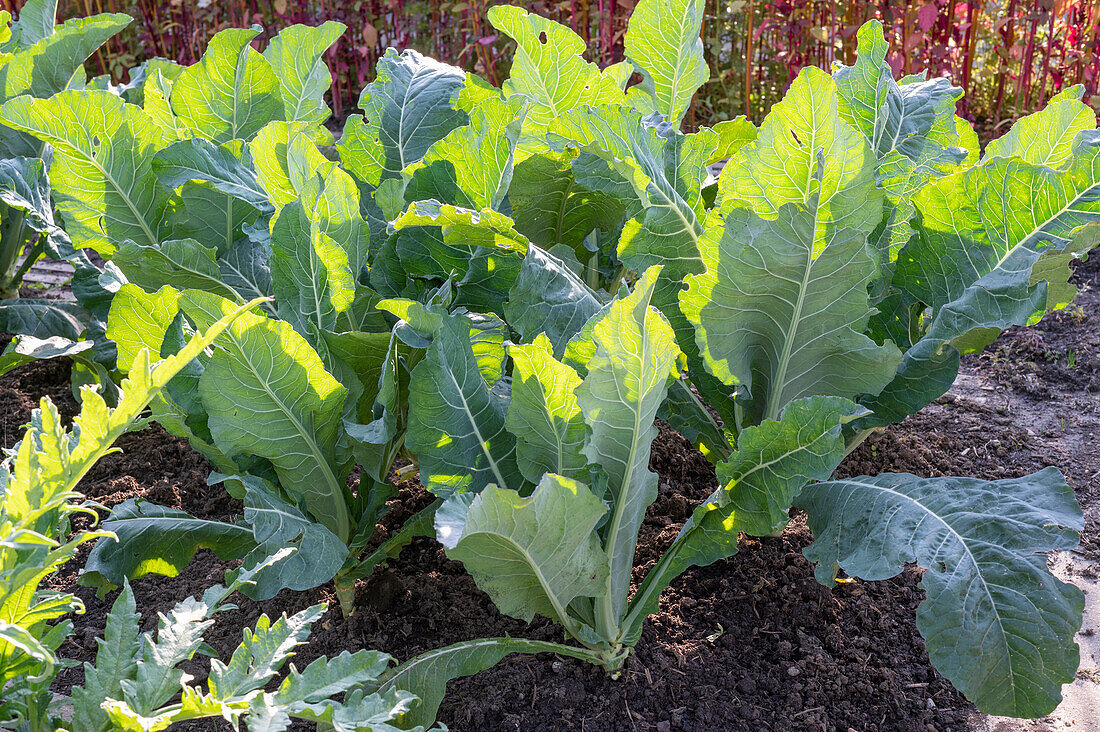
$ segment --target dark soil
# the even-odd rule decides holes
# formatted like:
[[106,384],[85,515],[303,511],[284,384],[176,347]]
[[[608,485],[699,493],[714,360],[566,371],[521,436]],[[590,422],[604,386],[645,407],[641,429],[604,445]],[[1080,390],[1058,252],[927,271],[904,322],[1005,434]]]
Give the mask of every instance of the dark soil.
[[[579,730],[632,732],[646,730],[964,730],[974,710],[930,665],[913,617],[923,595],[915,568],[885,582],[850,582],[829,590],[817,584],[801,550],[812,538],[797,515],[779,538],[744,539],[736,557],[687,572],[666,591],[621,679],[613,681],[597,669],[554,656],[512,657],[492,669],[451,684],[439,718],[453,730]],[[923,475],[957,474],[993,478],[1021,475],[1051,464],[1062,467],[1086,510],[1085,552],[1100,554],[1100,451],[1100,257],[1095,256],[1074,275],[1082,290],[1076,305],[1029,330],[1010,330],[983,357],[966,357],[962,375],[953,390],[918,415],[870,439],[839,468],[842,475],[903,471]],[[320,654],[376,647],[401,659],[460,640],[506,634],[560,641],[560,633],[548,622],[523,623],[500,615],[464,572],[431,540],[417,539],[390,567],[358,587],[356,613],[348,620],[331,608],[295,661],[300,667]],[[80,486],[90,498],[109,506],[137,494],[211,518],[229,518],[239,509],[225,494],[204,484],[210,467],[184,443],[153,427],[120,439],[121,454],[110,455]],[[677,434],[662,428],[651,465],[660,477],[660,496],[648,513],[638,550],[637,570],[644,573],[674,536],[693,505],[714,488],[714,469]],[[40,395],[49,394],[68,417],[75,411],[64,364],[34,362],[0,378],[0,438],[10,447]],[[227,565],[204,551],[176,578],[144,578],[133,583],[145,629],[179,599],[220,581]],[[242,628],[262,614],[290,613],[335,597],[331,586],[304,593],[285,592],[264,604],[237,598],[238,609],[224,613],[206,639],[225,657],[240,641]],[[100,602],[90,589],[77,588],[88,609],[61,652],[72,659],[91,660],[113,595]],[[426,496],[416,484],[407,484],[393,503],[389,527],[425,504]],[[72,591],[87,548],[51,583],[54,589]],[[73,668],[58,678],[58,692],[80,682],[82,671]]]

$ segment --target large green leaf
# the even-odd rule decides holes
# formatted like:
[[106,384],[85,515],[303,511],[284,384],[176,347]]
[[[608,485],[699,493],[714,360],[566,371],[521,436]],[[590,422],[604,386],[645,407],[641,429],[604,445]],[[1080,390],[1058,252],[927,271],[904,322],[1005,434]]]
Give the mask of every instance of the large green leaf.
[[269,599],[285,589],[309,590],[331,580],[344,563],[348,549],[338,537],[279,496],[278,489],[264,479],[248,475],[226,476],[214,472],[210,480],[237,481],[244,487],[244,518],[236,524],[196,518],[183,511],[157,505],[144,500],[128,500],[116,507],[104,523],[118,539],[102,539],[91,551],[81,578],[82,584],[106,588],[150,574],[175,576],[185,568],[199,548],[209,549],[224,560],[243,559],[250,565],[289,546],[297,550],[287,558],[258,571],[243,591],[250,597],[260,600]]
[[501,612],[529,622],[537,613],[569,627],[571,623],[567,608],[576,597],[599,594],[606,579],[608,562],[594,529],[608,509],[584,484],[553,474],[546,474],[541,480],[532,495],[525,498],[515,491],[489,485],[479,494],[457,494],[446,500],[436,513],[436,533],[449,558],[461,560],[481,589],[488,593]]
[[[347,364],[360,382],[364,389],[359,406],[360,416],[369,421],[379,393],[384,371],[394,365],[389,363],[392,350],[400,346],[393,342],[393,335],[390,331],[380,332],[370,332],[351,331],[340,333],[327,332],[321,333],[329,356],[340,360]],[[407,355],[411,349],[401,348],[402,355]]]
[[147,245],[157,245],[168,194],[157,180],[152,167],[153,155],[161,145],[161,131],[140,108],[127,104],[109,91],[64,91],[48,99],[17,98],[6,103],[0,111],[0,120],[51,145],[54,151],[51,175],[55,202],[75,247],[91,247],[104,255],[110,254],[120,243],[128,239]]
[[[639,113],[606,106],[575,111],[560,118],[548,138],[555,149],[580,148],[581,152],[572,165],[577,183],[615,198],[625,203],[627,220],[619,238],[617,256],[626,266],[640,271],[654,265],[663,265],[652,299],[669,320],[675,330],[678,347],[687,354],[692,371],[704,380],[691,326],[682,316],[677,298],[686,275],[702,271],[697,243],[703,229],[701,221],[705,213],[701,191],[709,151],[701,139],[681,135],[653,118],[643,118]],[[717,408],[721,394],[708,395]]]
[[303,131],[301,123],[274,122],[261,130],[249,146],[256,167],[258,180],[278,210],[298,200],[310,225],[310,230],[323,233],[343,249],[353,280],[363,273],[370,259],[370,226],[363,216],[364,207],[359,188],[352,176],[338,164],[327,160]]
[[0,200],[8,206],[25,212],[25,221],[33,230],[47,235],[52,256],[62,254],[60,247],[67,247],[68,237],[55,220],[49,182],[44,161],[39,158],[14,157],[0,159]]
[[[1069,281],[1069,264],[1100,242],[1100,132],[1089,130],[1079,133],[1072,158],[1061,170],[1035,165],[1017,157],[996,157],[968,170],[938,180],[922,189],[914,200],[921,216],[916,223],[918,234],[899,256],[894,282],[906,297],[931,309],[917,330],[918,340],[907,351],[895,380],[876,397],[860,400],[877,413],[867,427],[897,421],[914,412],[947,390],[957,374],[958,352],[975,352],[994,340],[1003,328],[1035,322],[1047,310],[1064,307],[1076,293]],[[1029,150],[1028,137],[1020,134],[1016,143]],[[1026,131],[1037,136],[1043,132],[1033,124]]]
[[[226,453],[263,457],[273,464],[284,490],[302,499],[310,514],[343,540],[349,537],[350,521],[346,508],[344,478],[348,469],[336,460],[336,448],[346,389],[327,373],[319,356],[288,324],[249,313],[242,316],[223,334],[200,379],[199,390],[215,443]],[[234,307],[229,301],[207,293],[188,291],[181,295],[180,308],[200,329]]]
[[309,220],[307,212],[300,203],[295,202],[283,207],[272,229],[272,251],[271,270],[280,317],[293,324],[301,334],[311,341],[318,330],[335,330],[339,316],[350,308],[355,295],[355,283],[346,252],[340,245]]
[[698,265],[697,239],[702,230],[700,219],[704,212],[700,188],[705,171],[704,161],[696,155],[680,155],[686,138],[637,113],[606,105],[600,107],[573,111],[558,120],[548,138],[557,149],[578,148],[582,151],[572,164],[577,184],[620,198],[626,204],[628,221],[619,242],[618,255],[629,267],[641,269],[657,264],[666,265],[665,278],[672,280],[694,270]]
[[522,340],[530,341],[540,334],[545,334],[558,357],[563,356],[567,344],[602,307],[600,298],[559,259],[532,245],[528,250],[523,264],[508,294],[508,301],[503,305],[508,324],[519,332]]
[[928,181],[953,171],[968,156],[954,114],[956,101],[963,91],[945,79],[919,80],[906,79],[900,84],[894,80],[891,66],[885,61],[888,48],[880,21],[867,21],[858,32],[858,59],[852,67],[839,65],[834,72],[840,100],[839,111],[844,120],[860,131],[877,157],[876,179],[886,195],[885,227],[880,237],[882,250],[893,259],[913,234],[909,222],[915,212],[912,201],[913,194]]
[[224,254],[246,236],[245,232],[266,226],[267,221],[261,218],[261,212],[252,206],[215,189],[212,183],[194,181],[184,183],[170,203],[170,212],[166,222],[171,232],[165,236],[177,239],[195,239],[215,248],[219,254]]
[[211,480],[238,481],[245,487],[244,520],[251,528],[256,545],[245,565],[249,565],[288,546],[293,546],[298,550],[285,559],[262,570],[253,578],[253,583],[243,590],[250,597],[261,600],[273,597],[284,589],[307,590],[328,582],[337,572],[346,560],[348,552],[345,542],[298,507],[284,500],[275,486],[264,479],[249,475],[227,476],[212,473]]
[[468,124],[454,129],[428,149],[420,160],[407,165],[402,174],[407,182],[405,201],[433,199],[473,209],[493,208],[498,209],[508,191],[513,171],[514,154],[525,112],[523,104],[518,100],[504,101],[490,96],[472,109]]
[[898,422],[915,413],[949,390],[958,374],[960,362],[960,353],[956,348],[926,337],[906,350],[894,378],[877,395],[860,397],[860,402],[875,413],[859,423],[860,428],[876,427]]
[[332,115],[323,98],[331,85],[332,75],[325,62],[324,55],[337,41],[347,28],[344,24],[333,21],[327,21],[318,26],[295,25],[284,28],[271,41],[263,53],[279,81],[279,86],[284,109],[283,119],[289,122],[304,122],[320,126]]
[[617,81],[610,72],[600,70],[595,64],[585,61],[582,56],[586,48],[585,42],[569,28],[554,21],[532,14],[518,7],[496,6],[488,10],[487,17],[494,27],[517,42],[517,47],[512,62],[509,79],[503,83],[504,94],[509,97],[517,95],[531,101],[523,132],[533,145],[561,114],[576,107],[626,103],[626,99]]
[[1037,718],[1054,710],[1061,698],[1061,685],[1073,681],[1080,659],[1074,635],[1081,625],[1083,597],[1079,589],[1056,579],[1048,570],[1046,551],[1075,547],[1084,522],[1074,495],[1057,469],[1049,468],[1030,476],[988,482],[971,478],[923,478],[899,473],[832,481],[808,486],[795,503],[806,511],[816,539],[804,552],[817,566],[818,579],[831,585],[838,566],[851,576],[872,580],[894,577],[913,561],[925,570],[920,584],[928,596],[918,609],[917,620],[933,665],[985,713]]
[[475,210],[440,203],[434,199],[415,202],[391,224],[398,233],[393,240],[393,248],[406,275],[430,280],[433,285],[440,284],[449,278],[456,283],[456,303],[480,312],[500,312],[509,289],[514,282],[521,266],[521,257],[528,247],[527,238],[516,232],[511,218],[489,208]]
[[702,128],[692,135],[687,135],[688,139],[694,141],[693,147],[700,150],[696,155],[701,159],[703,164],[708,167],[733,156],[743,147],[756,139],[759,130],[744,116],[739,116],[733,119],[722,121],[709,128]]
[[679,375],[682,357],[670,326],[661,313],[650,306],[660,269],[655,266],[645,271],[631,295],[615,302],[591,329],[595,352],[587,364],[588,374],[575,394],[590,432],[583,454],[606,476],[609,501],[613,509],[601,532],[609,563],[606,586],[598,602],[597,619],[600,631],[609,640],[614,639],[629,590],[637,535],[647,508],[657,496],[657,475],[649,470],[650,446],[658,431],[653,423],[666,394],[670,380]]
[[[243,296],[226,283],[216,258],[216,250],[204,246],[194,239],[168,240],[159,246],[137,244],[132,241],[124,241],[112,257],[112,261],[123,273],[129,282],[147,290],[155,290],[167,285],[179,290],[188,289],[197,289],[244,302]],[[251,298],[265,294],[256,292],[248,292],[247,296]]]
[[178,140],[191,138],[191,134],[185,123],[177,117],[171,108],[170,102],[171,86],[183,67],[176,65],[169,67],[163,66],[150,70],[142,85],[142,107],[160,129],[166,140]]
[[[817,195],[822,219],[839,218],[852,211],[866,209],[865,215],[877,222],[881,210],[869,171],[875,170],[872,153],[862,135],[845,121],[839,111],[839,100],[836,83],[820,69],[808,67],[801,71],[782,100],[774,105],[763,122],[755,141],[741,148],[723,168],[719,180],[717,212],[723,214],[734,207],[746,207],[766,218],[774,217],[782,205],[788,203],[808,204],[812,196]],[[823,171],[818,172],[819,158],[824,160]],[[876,204],[872,217],[868,203]]]
[[606,193],[589,189],[577,183],[572,171],[572,164],[575,154],[558,154],[534,155],[516,165],[509,192],[516,228],[532,242],[547,250],[559,245],[568,246],[582,263],[592,255],[586,248],[586,239],[597,228],[609,234],[617,230],[623,220],[623,204]]
[[71,18],[55,30],[39,39],[13,55],[0,68],[0,98],[9,99],[26,94],[40,98],[48,97],[67,88],[75,73],[82,68],[83,62],[107,40],[133,21],[128,15],[120,14],[102,14],[85,18]]
[[[422,482],[430,491],[444,498],[456,492],[477,492],[492,482],[502,488],[520,488],[522,482],[516,462],[515,439],[505,428],[507,401],[492,391],[482,372],[471,339],[469,323],[463,317],[439,317],[430,333],[432,341],[425,358],[413,369],[409,391],[409,419],[406,445],[417,458]],[[499,370],[503,356],[503,349],[489,357],[491,369]],[[390,309],[385,301],[378,305],[383,309]]]
[[193,135],[222,143],[235,139],[247,140],[270,121],[283,119],[284,109],[280,82],[271,64],[249,44],[262,31],[257,25],[250,29],[227,28],[214,35],[200,61],[186,68],[172,86],[170,100],[172,112],[190,128]]
[[281,121],[273,121],[262,128],[247,145],[257,179],[276,211],[301,196],[308,181],[314,180],[322,168],[330,164],[306,134],[306,125],[302,123],[289,123]]
[[[313,225],[339,245],[346,253],[353,280],[362,276],[367,269],[371,253],[371,227],[364,215],[359,189],[353,178],[336,163],[327,163],[316,170],[310,184],[305,186],[300,198]],[[362,202],[369,205],[369,198]]]
[[586,435],[585,423],[574,392],[582,380],[573,369],[554,358],[551,341],[542,333],[529,345],[513,345],[508,349],[514,365],[511,397],[505,426],[517,439],[517,459],[522,476],[536,485],[545,473],[555,473],[572,480],[588,480],[588,470],[582,448]]
[[[898,263],[897,284],[913,298],[932,307],[932,331],[939,331],[968,350],[986,345],[996,334],[980,331],[995,312],[1012,310],[1025,320],[1058,303],[1047,303],[1046,292],[1031,283],[1031,271],[1040,258],[1065,249],[1085,224],[1100,220],[1100,132],[1092,130],[1079,134],[1072,160],[1060,171],[1014,158],[995,158],[969,170],[946,177],[922,189],[915,199],[921,218],[917,225],[920,236],[904,249]],[[957,341],[973,329],[972,338]]]
[[176,576],[190,561],[199,549],[208,549],[224,560],[241,559],[256,546],[251,529],[245,524],[233,524],[196,518],[181,510],[157,505],[142,499],[128,499],[113,509],[103,526],[117,537],[101,539],[95,546],[88,558],[80,580],[82,584],[106,589],[149,574]]
[[[271,255],[269,244],[248,240],[241,240],[230,249],[218,262],[218,267],[224,282],[245,298],[270,297],[273,293],[269,259]],[[264,303],[265,308],[273,312],[270,303]]]
[[466,113],[452,107],[452,100],[465,83],[465,75],[460,69],[440,63],[409,49],[399,54],[389,48],[376,65],[377,78],[363,89],[359,103],[364,115],[349,117],[337,148],[343,165],[359,179],[376,186],[384,179],[397,179],[406,166],[421,159],[430,146],[467,121]]
[[[733,209],[720,227],[711,228],[699,243],[707,272],[687,277],[688,288],[680,297],[684,315],[696,326],[696,335],[709,371],[728,385],[738,385],[746,413],[754,423],[762,418],[776,419],[784,407],[796,399],[813,395],[852,396],[880,391],[893,377],[902,354],[891,342],[880,346],[863,334],[871,313],[866,289],[877,268],[865,242],[872,219],[854,217],[824,223],[816,192],[805,207],[786,203],[771,221],[744,209]],[[868,206],[878,213],[873,197]]]
[[170,287],[166,286],[153,293],[148,293],[135,283],[128,283],[121,286],[111,303],[106,334],[117,345],[117,364],[120,371],[128,373],[143,348],[159,355],[162,351],[167,331],[177,316],[179,293]]
[[24,364],[37,360],[45,360],[66,357],[77,359],[86,357],[86,352],[94,345],[89,341],[73,341],[60,336],[41,338],[25,335],[18,335],[0,353],[0,376]]
[[1073,157],[1075,143],[1080,133],[1095,129],[1096,120],[1094,111],[1081,100],[1085,88],[1079,85],[1065,89],[1050,100],[1045,108],[1017,120],[1007,133],[989,143],[981,159],[986,162],[996,157],[1017,157],[1031,164],[1061,170]]
[[859,131],[879,158],[886,158],[892,151],[902,154],[914,163],[924,164],[945,154],[961,163],[961,156],[945,147],[948,141],[940,137],[941,128],[950,125],[950,134],[956,134],[953,117],[954,103],[963,91],[944,78],[922,81],[905,80],[901,85],[895,81],[886,58],[889,47],[880,21],[872,20],[864,24],[858,31],[858,58],[853,66],[838,65],[833,75],[838,90],[840,102],[839,111],[843,119]]
[[87,327],[85,320],[87,316],[77,304],[73,303],[30,298],[21,298],[10,300],[0,300],[0,329],[7,332],[45,339],[58,336],[74,342],[80,340]]
[[698,88],[708,81],[710,75],[700,34],[705,4],[699,0],[640,0],[632,12],[624,39],[625,54],[644,79],[641,84],[627,91],[634,108],[646,112],[658,112],[671,124],[678,128]]
[[810,481],[828,479],[845,455],[844,425],[866,411],[846,399],[820,396],[798,400],[787,406],[777,420],[766,420],[759,425],[747,427],[739,435],[735,451],[730,458],[718,465],[720,488],[696,508],[673,543],[650,572],[632,599],[625,630],[629,644],[640,638],[644,619],[657,611],[659,596],[672,580],[693,565],[703,566],[736,553],[739,532],[764,535],[780,529],[786,524],[792,501]]
[[866,413],[865,409],[843,398],[815,396],[795,401],[785,407],[777,421],[768,420],[742,431],[738,438],[737,449],[730,459],[716,465],[720,488],[707,504],[716,503],[726,517],[733,516],[740,531],[759,536],[779,531],[788,522],[791,503],[808,482],[827,479],[843,458],[846,446],[841,429],[843,425]]
[[26,0],[19,12],[19,19],[12,24],[13,41],[23,48],[28,47],[49,36],[54,32],[57,12],[57,0]]
[[157,152],[153,161],[153,167],[162,183],[173,190],[190,181],[200,181],[208,183],[217,191],[237,199],[258,210],[270,210],[271,206],[267,194],[259,184],[255,172],[242,162],[229,146],[215,144],[203,138],[193,138],[176,142]]
[[[473,209],[441,203],[432,199],[416,201],[391,224],[393,231],[401,231],[408,228],[432,226],[439,226],[447,250],[439,255],[432,251],[428,251],[428,256],[440,259],[435,262],[436,269],[434,273],[444,277],[454,270],[464,272],[475,247],[486,247],[508,253],[525,254],[529,243],[526,237],[517,231],[511,218],[490,208]],[[431,267],[422,263],[415,265],[419,271],[432,272]]]

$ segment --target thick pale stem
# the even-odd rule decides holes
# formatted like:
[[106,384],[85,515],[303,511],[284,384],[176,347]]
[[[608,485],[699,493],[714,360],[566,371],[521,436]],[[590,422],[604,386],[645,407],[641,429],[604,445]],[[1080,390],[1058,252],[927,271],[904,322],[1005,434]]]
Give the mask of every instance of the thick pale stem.
[[45,249],[45,241],[44,237],[40,237],[29,250],[24,260],[12,277],[10,281],[10,287],[17,290],[26,274],[41,257]]
[[348,573],[341,571],[334,579],[335,589],[342,613],[345,618],[350,616],[354,612],[355,606],[355,581],[354,577],[350,577]]
[[[4,218],[0,228],[0,298],[12,298],[17,296],[19,280],[26,271],[22,269],[15,273],[16,263],[25,243],[25,213],[21,210],[4,206],[0,214]],[[29,253],[28,260],[32,257]]]

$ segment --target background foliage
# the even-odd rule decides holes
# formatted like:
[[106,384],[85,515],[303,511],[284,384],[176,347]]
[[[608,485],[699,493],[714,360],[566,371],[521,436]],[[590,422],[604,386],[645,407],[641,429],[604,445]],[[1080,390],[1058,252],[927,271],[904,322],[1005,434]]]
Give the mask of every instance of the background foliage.
[[[878,18],[885,24],[890,45],[889,60],[896,72],[947,75],[965,89],[960,114],[978,122],[984,136],[996,136],[1011,119],[1042,105],[1062,88],[1079,83],[1086,85],[1085,101],[1100,110],[1100,3],[1083,0],[836,0],[707,0],[703,32],[711,80],[697,95],[688,119],[689,126],[707,124],[744,113],[758,122],[802,67],[813,65],[829,70],[833,61],[853,63],[857,28],[867,19]],[[360,89],[372,79],[375,62],[388,46],[419,49],[426,54],[479,73],[496,83],[507,76],[513,43],[484,20],[489,0],[62,0],[60,18],[110,11],[129,13],[139,20],[94,57],[92,71],[122,80],[137,60],[159,55],[187,65],[196,61],[212,35],[219,29],[260,24],[269,32],[292,23],[318,24],[328,18],[344,22],[350,29],[328,54],[334,76],[332,103],[337,120],[352,112]],[[623,33],[636,0],[528,0],[516,4],[574,28],[588,44],[590,58],[603,66],[623,59]],[[15,13],[22,0],[0,0],[0,6]]]

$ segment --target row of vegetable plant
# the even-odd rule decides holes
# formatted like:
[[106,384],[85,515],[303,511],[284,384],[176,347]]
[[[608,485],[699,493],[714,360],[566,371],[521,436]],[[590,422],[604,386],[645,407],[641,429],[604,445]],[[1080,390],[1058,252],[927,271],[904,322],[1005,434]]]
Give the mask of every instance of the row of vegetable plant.
[[[502,88],[410,50],[387,52],[335,144],[323,98],[331,79],[322,57],[344,29],[338,23],[283,28],[262,52],[251,47],[259,28],[222,30],[196,65],[151,60],[125,89],[85,81],[79,65],[99,42],[79,30],[124,22],[113,16],[66,22],[30,47],[66,76],[58,87],[16,88],[0,109],[6,136],[38,146],[36,194],[3,198],[78,266],[78,305],[31,299],[0,301],[0,328],[20,334],[0,358],[0,370],[37,357],[73,356],[86,410],[129,403],[124,375],[148,369],[149,352],[177,365],[148,396],[152,417],[203,454],[245,511],[234,523],[210,521],[140,499],[123,502],[105,519],[80,581],[107,590],[148,573],[177,574],[201,547],[254,569],[226,586],[260,599],[333,581],[344,613],[354,612],[355,584],[418,535],[435,536],[504,613],[526,620],[540,614],[563,626],[564,643],[502,638],[470,640],[355,677],[358,699],[386,700],[401,726],[431,725],[449,679],[486,669],[510,653],[556,652],[619,672],[668,583],[688,569],[734,555],[739,534],[768,535],[783,530],[793,506],[805,511],[816,539],[805,551],[828,586],[840,572],[867,580],[891,578],[912,562],[925,569],[918,622],[934,666],[985,712],[1038,717],[1052,710],[1077,669],[1083,594],[1049,574],[1043,552],[1075,546],[1083,521],[1072,491],[1056,469],[999,481],[892,474],[833,480],[841,459],[874,431],[920,410],[952,386],[962,353],[981,351],[1005,327],[1030,324],[1073,299],[1069,264],[1098,243],[1100,132],[1079,87],[1067,90],[980,152],[974,130],[954,112],[963,91],[944,79],[893,78],[880,24],[864,25],[854,65],[804,70],[758,128],[742,117],[688,134],[679,131],[692,98],[705,81],[699,0],[641,0],[624,39],[627,61],[602,69],[584,59],[584,41],[565,26],[510,6],[490,8],[488,21],[518,46]],[[666,419],[714,462],[720,483],[632,594],[631,578],[639,529],[658,488],[648,462],[657,418]],[[260,691],[278,663],[234,686],[216,665],[207,691],[188,686],[179,705],[153,694],[103,709],[132,729],[162,729],[217,695],[219,714],[276,720],[307,714],[336,725],[320,697],[282,700]],[[414,473],[437,499],[379,546],[370,541],[399,480]],[[278,626],[300,641],[315,612]],[[132,597],[124,590],[115,612],[132,615]],[[207,347],[186,346],[198,333],[217,334]]]

